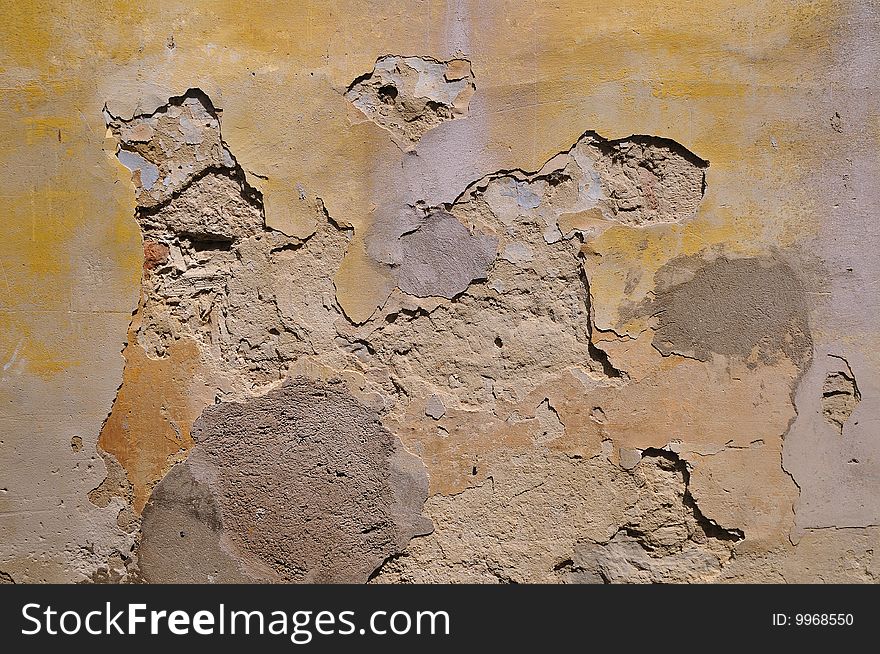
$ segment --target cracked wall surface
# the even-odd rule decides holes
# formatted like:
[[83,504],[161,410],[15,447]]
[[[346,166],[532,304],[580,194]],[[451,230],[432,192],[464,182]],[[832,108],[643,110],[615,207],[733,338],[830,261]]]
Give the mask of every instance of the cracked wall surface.
[[207,408],[195,426],[197,444],[186,460],[174,466],[156,487],[144,512],[139,553],[141,575],[149,582],[198,582],[280,581],[287,582],[364,582],[386,558],[404,549],[411,537],[432,532],[431,521],[420,515],[427,493],[427,477],[422,466],[380,422],[376,414],[357,401],[340,381],[327,385],[296,377],[279,388],[244,403],[223,402]]
[[717,7],[622,0],[586,10],[581,3],[418,2],[268,3],[227,4],[160,2],[153,4],[12,3],[2,43],[2,230],[0,242],[0,582],[710,583],[875,581],[880,485],[876,257],[878,111],[869,91],[877,80],[877,10],[869,3],[724,3]]

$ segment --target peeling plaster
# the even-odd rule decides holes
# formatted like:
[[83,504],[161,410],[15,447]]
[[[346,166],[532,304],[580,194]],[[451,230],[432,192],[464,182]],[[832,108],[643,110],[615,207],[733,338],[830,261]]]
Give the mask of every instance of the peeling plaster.
[[[431,535],[386,540],[355,563],[357,581],[873,581],[877,575],[877,388],[876,201],[871,88],[878,69],[871,45],[878,19],[864,7],[771,2],[720,13],[683,3],[631,3],[623,30],[614,4],[595,8],[590,39],[583,38],[577,5],[447,3],[416,14],[389,7],[251,7],[246,31],[237,9],[170,5],[125,15],[39,2],[15,8],[4,77],[3,220],[0,260],[4,424],[1,434],[0,581],[274,580],[339,579],[344,566],[315,564],[306,546],[285,551],[289,568],[273,569],[260,545],[243,541],[240,521],[251,518],[222,487],[207,444],[192,440],[197,416],[271,405],[295,378],[298,389],[332,385],[334,401],[375,422],[382,456],[368,459],[389,475],[376,508],[405,519],[399,535],[434,521]],[[264,519],[266,544],[290,525]],[[420,510],[391,510],[412,495]],[[532,39],[520,38],[524,22],[538,26]],[[670,516],[668,531],[650,521]]]

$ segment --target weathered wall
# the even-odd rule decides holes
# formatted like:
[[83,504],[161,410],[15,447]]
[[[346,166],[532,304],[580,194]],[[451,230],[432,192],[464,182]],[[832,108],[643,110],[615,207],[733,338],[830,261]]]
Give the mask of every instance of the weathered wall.
[[475,582],[872,581],[880,538],[880,388],[878,227],[880,112],[871,99],[880,64],[880,12],[869,2],[477,2],[473,0],[353,2],[56,2],[2,2],[0,184],[0,578],[9,581],[471,581]]

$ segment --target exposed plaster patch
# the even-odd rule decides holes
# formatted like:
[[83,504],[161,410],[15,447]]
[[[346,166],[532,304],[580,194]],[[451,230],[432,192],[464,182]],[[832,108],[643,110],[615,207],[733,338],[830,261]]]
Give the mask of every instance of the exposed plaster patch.
[[665,355],[678,354],[707,361],[712,353],[737,357],[746,361],[771,363],[782,354],[803,369],[813,353],[808,321],[808,310],[803,283],[787,264],[777,258],[755,259],[729,259],[720,257],[710,262],[689,258],[674,260],[659,271],[656,296],[649,305],[658,318],[658,325],[654,337],[654,346]]
[[[402,239],[418,228],[425,215],[444,209],[461,218],[456,208],[460,203],[487,193],[487,201],[497,210],[530,218],[540,228],[545,243],[554,243],[565,238],[591,239],[607,229],[622,224],[643,227],[661,223],[680,223],[693,218],[705,191],[705,173],[708,163],[674,141],[657,137],[639,135],[610,141],[593,132],[586,132],[570,149],[554,156],[538,172],[526,172],[520,169],[497,171],[468,184],[455,200],[436,206],[427,203],[417,195],[395,210],[388,206],[375,214],[367,230],[348,251],[340,269],[337,299],[348,317],[356,324],[362,324],[375,317],[376,309],[382,307],[398,283]],[[502,238],[498,250],[509,261],[527,262],[532,253]],[[367,295],[350,287],[348,281],[364,277],[371,279],[371,292]],[[465,226],[472,231],[475,224],[464,219]],[[443,256],[455,258],[456,252],[447,250]]]
[[[191,91],[150,115],[121,122],[115,127],[120,139],[134,140],[144,150],[165,157],[197,160],[202,167],[190,166],[194,172],[155,204],[139,204],[136,216],[145,237],[144,298],[138,317],[137,341],[151,357],[164,357],[168,348],[182,337],[194,337],[209,355],[217,355],[231,370],[246,368],[258,382],[279,379],[288,362],[301,353],[314,351],[305,341],[303,327],[284,314],[268,280],[278,251],[302,246],[302,240],[287,237],[265,229],[261,194],[249,185],[220,137],[220,122],[208,98],[198,91]],[[172,111],[173,107],[197,107],[211,115],[204,123],[195,122],[182,110]],[[206,158],[199,148],[209,143],[222,148],[222,156]],[[325,247],[325,231],[322,226],[310,247]],[[313,271],[308,280],[318,286],[313,292],[326,292],[327,283],[320,285]],[[177,162],[178,171],[187,164]],[[324,226],[330,222],[321,215]]]
[[609,141],[594,132],[586,132],[570,149],[552,157],[538,172],[530,173],[521,170],[499,171],[471,184],[459,199],[484,194],[488,201],[509,214],[520,213],[531,216],[544,230],[545,240],[550,243],[578,232],[590,234],[617,223],[635,226],[684,221],[694,217],[705,190],[705,171],[709,164],[674,141],[657,137],[639,135]]
[[366,116],[392,133],[397,139],[413,143],[418,141],[424,133],[440,124],[466,115],[471,97],[475,90],[474,77],[468,60],[439,61],[424,57],[405,57],[389,55],[378,59],[372,72],[355,80],[345,93],[345,97]]
[[223,243],[231,243],[263,232],[263,216],[261,199],[258,193],[247,185],[240,174],[230,171],[217,171],[195,177],[189,185],[168,202],[157,207],[140,209],[138,219],[145,235],[169,243],[175,239],[187,240],[195,246],[205,249],[219,249]]
[[[349,360],[338,344],[334,322],[341,317],[328,267],[342,258],[350,236],[319,209],[311,235],[302,240],[265,229],[261,194],[250,186],[221,139],[219,118],[205,94],[193,90],[152,114],[121,122],[110,117],[112,131],[125,143],[166,163],[159,167],[191,171],[166,193],[151,197],[136,187],[138,202],[135,217],[145,238],[141,302],[131,324],[122,385],[98,441],[101,448],[112,455],[111,474],[117,459],[125,470],[120,480],[112,473],[91,498],[104,507],[112,496],[122,497],[127,507],[118,518],[128,529],[139,515],[153,487],[175,463],[185,458],[192,446],[191,425],[204,407],[220,398],[248,398],[255,390],[284,378],[292,365],[308,369],[304,358],[321,353],[341,371]],[[364,392],[365,397],[381,409],[383,401]],[[354,377],[358,392],[368,385]],[[203,123],[191,119],[208,112]]]
[[[626,378],[591,341],[590,293],[580,258],[583,239],[622,221],[637,226],[692,218],[702,197],[706,163],[674,142],[646,136],[610,141],[588,132],[568,151],[553,158],[539,172],[503,171],[475,182],[443,210],[419,205],[374,225],[367,237],[367,252],[377,265],[388,265],[402,293],[394,292],[383,308],[365,324],[351,329],[347,341],[368,342],[374,354],[370,359],[390,369],[399,393],[388,417],[398,422],[404,442],[424,459],[431,472],[432,492],[456,493],[483,480],[487,469],[474,463],[494,449],[566,442],[592,442],[593,436],[584,436],[584,418],[576,415],[574,394],[557,386],[551,406],[560,408],[554,423],[535,390],[581,372],[591,384],[612,387],[626,382]],[[414,413],[407,405],[410,397],[428,397],[442,390],[446,409],[437,426],[422,423],[426,405]],[[647,185],[639,170],[654,169],[656,180]],[[560,220],[571,228],[561,232]]]
[[427,583],[439,581],[469,583],[531,583],[599,581],[605,577],[616,582],[653,582],[713,581],[731,559],[734,545],[743,538],[739,532],[722,530],[703,517],[689,496],[687,466],[670,451],[647,451],[641,462],[627,473],[604,458],[579,459],[535,449],[517,454],[498,455],[487,461],[493,477],[453,497],[434,496],[425,505],[437,525],[434,534],[412,541],[407,553],[386,562],[372,580],[377,583]]
[[822,391],[822,412],[826,421],[837,428],[842,435],[844,427],[861,399],[861,395],[853,372],[847,361],[842,357],[830,355],[837,365],[837,369],[828,372],[824,381]]
[[[496,412],[502,422],[514,413],[511,405],[520,403],[542,380],[577,365],[599,378],[605,378],[602,363],[593,359],[589,336],[589,302],[578,259],[578,244],[568,239],[548,244],[531,216],[503,213],[504,206],[494,206],[480,197],[463,199],[442,215],[443,224],[455,223],[453,231],[466,242],[456,245],[443,238],[419,240],[427,251],[436,247],[429,260],[438,264],[423,268],[432,274],[436,268],[458,276],[458,282],[432,291],[456,296],[450,301],[435,297],[422,300],[395,292],[380,313],[362,327],[350,328],[350,340],[368,341],[375,353],[374,360],[390,370],[402,390],[400,400],[442,392],[447,411],[442,420],[455,420],[459,410]],[[499,259],[481,275],[488,278],[460,288],[475,273],[468,247],[473,247],[474,234],[486,234],[485,242],[494,251],[496,242],[519,242],[536,253],[532,261],[515,264]],[[521,416],[531,416],[540,399],[529,407],[518,407]],[[403,401],[392,412],[395,417],[402,416],[407,404]]]
[[209,169],[234,170],[237,164],[220,136],[219,114],[206,94],[197,89],[190,89],[183,95],[174,97],[150,114],[135,116],[128,120],[112,115],[106,106],[104,111],[109,130],[118,139],[120,146],[117,152],[120,161],[132,171],[138,204],[142,207],[153,207],[167,200]]

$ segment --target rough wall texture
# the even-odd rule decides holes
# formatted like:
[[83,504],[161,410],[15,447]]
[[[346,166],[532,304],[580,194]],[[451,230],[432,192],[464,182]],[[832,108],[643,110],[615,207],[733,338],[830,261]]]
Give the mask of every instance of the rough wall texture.
[[27,582],[655,582],[874,581],[880,544],[880,367],[877,158],[880,116],[871,92],[880,73],[880,13],[870,2],[650,2],[623,0],[587,7],[583,2],[416,1],[180,3],[4,2],[0,46],[0,212],[0,581]]

